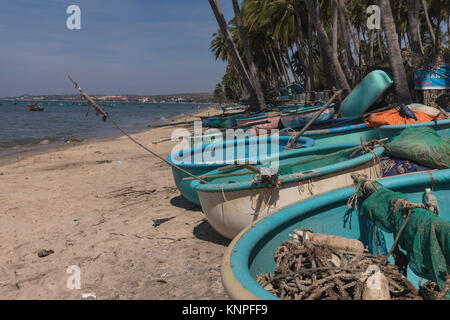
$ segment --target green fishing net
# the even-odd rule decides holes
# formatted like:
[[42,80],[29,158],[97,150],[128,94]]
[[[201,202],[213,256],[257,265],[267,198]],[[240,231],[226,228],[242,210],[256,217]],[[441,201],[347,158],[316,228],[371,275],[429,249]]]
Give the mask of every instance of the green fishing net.
[[[431,280],[437,283],[442,291],[446,278],[449,273],[450,255],[450,222],[425,209],[417,208],[413,209],[409,220],[399,239],[399,247],[406,251],[409,260],[409,267],[419,276]],[[376,191],[365,200],[360,211],[361,216],[369,219],[386,232],[397,234],[402,226],[406,218],[402,213],[402,206],[399,207],[396,212],[392,212],[391,205],[391,201],[397,199],[405,199],[405,194],[394,192],[386,188],[383,188]],[[449,299],[450,293],[445,297]]]
[[398,135],[391,139],[387,146],[390,150],[386,150],[386,153],[390,156],[405,159],[430,168],[441,169],[450,168],[450,138],[442,137],[433,129],[428,127],[420,127],[418,128],[408,128],[404,130]]
[[287,175],[302,172],[304,173],[312,170],[339,163],[345,161],[349,160],[351,155],[358,147],[353,147],[342,150],[337,151],[330,153],[325,153],[329,151],[323,151],[323,153],[317,152],[316,154],[309,156],[304,156],[300,158],[295,157],[287,159],[281,160],[278,171],[280,175]]

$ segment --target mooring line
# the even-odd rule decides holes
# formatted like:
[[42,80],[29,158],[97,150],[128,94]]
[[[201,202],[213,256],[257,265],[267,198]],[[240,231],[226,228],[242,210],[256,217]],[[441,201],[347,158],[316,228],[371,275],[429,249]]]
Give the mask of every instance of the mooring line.
[[163,157],[141,144],[141,143],[132,137],[119,126],[109,115],[109,114],[102,109],[78,84],[78,83],[73,80],[70,75],[68,77],[75,87],[88,101],[88,102],[92,104],[97,111],[104,115],[104,119],[108,118],[120,131],[132,141],[139,146],[145,150],[161,160],[170,166],[175,168],[192,177],[206,184],[210,184],[210,183],[196,176],[182,168],[170,162]]

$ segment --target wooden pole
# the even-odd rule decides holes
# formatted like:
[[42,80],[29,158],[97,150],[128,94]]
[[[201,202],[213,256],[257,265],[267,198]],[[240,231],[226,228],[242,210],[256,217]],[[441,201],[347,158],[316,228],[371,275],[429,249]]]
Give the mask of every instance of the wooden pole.
[[151,150],[143,145],[127,133],[108,115],[108,113],[103,110],[73,79],[69,75],[68,77],[70,81],[74,84],[75,88],[80,91],[80,92],[94,107],[99,113],[103,114],[105,120],[107,117],[118,129],[132,141],[139,146],[167,164],[172,167],[174,167],[188,175],[193,178],[197,179],[206,184],[210,184],[207,181],[200,179],[196,176],[180,167],[170,162],[163,157],[156,153]]
[[285,148],[285,150],[289,149],[293,149],[292,148],[298,140],[309,128],[317,119],[331,104],[343,91],[344,90],[338,90],[332,97],[314,116],[302,129],[289,143]]

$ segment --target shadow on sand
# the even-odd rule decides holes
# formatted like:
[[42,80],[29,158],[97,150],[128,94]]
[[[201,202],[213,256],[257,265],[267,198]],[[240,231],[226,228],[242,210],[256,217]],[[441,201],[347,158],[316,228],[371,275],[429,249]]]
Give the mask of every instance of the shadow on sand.
[[195,211],[197,212],[201,211],[201,207],[191,203],[185,199],[182,195],[178,195],[180,196],[175,197],[170,200],[170,204],[176,207],[184,209],[191,211]]
[[211,242],[220,245],[224,246],[228,246],[231,241],[217,233],[211,226],[205,218],[204,220],[194,227],[194,231],[193,232],[196,238],[197,238],[201,240]]

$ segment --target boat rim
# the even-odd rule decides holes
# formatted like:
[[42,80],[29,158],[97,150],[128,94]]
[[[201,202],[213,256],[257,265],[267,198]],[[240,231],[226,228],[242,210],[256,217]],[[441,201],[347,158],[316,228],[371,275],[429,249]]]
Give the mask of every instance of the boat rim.
[[[369,128],[373,129],[366,124],[364,123],[359,123],[361,124],[356,124],[326,129],[309,130],[304,133],[305,136],[311,136],[327,134],[340,133],[344,133],[350,131],[361,129],[365,129]],[[290,128],[286,128],[280,131],[280,133],[283,133],[288,132],[286,133],[291,133],[291,135],[295,135],[296,131],[292,132],[289,131]]]
[[374,128],[380,130],[399,129],[404,129],[414,127],[420,127],[435,126],[444,124],[450,124],[450,119],[444,119],[442,120],[438,120],[427,122],[421,122],[405,124],[397,125],[385,125],[378,127]]
[[[219,145],[228,145],[232,144],[246,143],[247,140],[254,139],[261,141],[269,140],[276,137],[269,136],[265,137],[249,137],[242,139],[212,143],[185,149],[171,154],[165,159],[172,164],[186,168],[200,167],[204,167],[211,166],[211,163],[177,163],[173,162],[172,157],[177,154],[179,154],[190,151],[192,153],[200,149],[203,150],[207,148],[213,148]],[[301,142],[305,148],[303,149],[314,147],[314,141],[312,138],[304,137],[300,137],[298,142]],[[232,164],[236,161],[234,159],[232,160],[225,161],[218,163],[213,164],[219,166],[225,165]],[[288,136],[277,136],[278,141],[282,140],[289,142],[292,138]],[[269,157],[263,159],[269,159],[272,157],[268,156]],[[295,149],[298,150],[304,150],[302,149]]]
[[[351,159],[304,172],[298,172],[291,174],[279,176],[279,179],[285,184],[321,176],[343,170],[366,163],[373,159],[373,153],[367,153]],[[263,188],[267,187],[267,182],[252,184],[252,181],[248,181],[236,183],[211,184],[204,184],[198,180],[193,180],[191,183],[191,187],[197,191],[207,192],[228,191],[236,191],[241,190]],[[322,146],[312,147],[298,150],[297,156],[299,155],[313,151],[321,151],[329,149],[336,149],[336,146],[328,145]],[[361,144],[350,143],[338,145],[342,150],[353,147],[357,147]],[[385,151],[384,147],[378,147],[373,150],[376,156],[380,156]],[[220,173],[217,169],[211,171],[204,175],[205,178],[209,175],[219,174]],[[271,157],[266,158],[269,162],[272,157]]]

